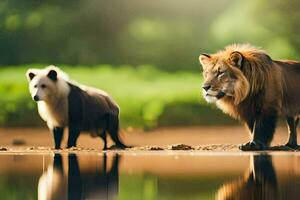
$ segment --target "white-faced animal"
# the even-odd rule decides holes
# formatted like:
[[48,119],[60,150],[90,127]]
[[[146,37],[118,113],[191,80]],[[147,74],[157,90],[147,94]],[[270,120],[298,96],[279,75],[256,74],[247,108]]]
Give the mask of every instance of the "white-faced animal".
[[69,135],[67,143],[67,147],[69,148],[76,145],[77,138],[82,131],[86,131],[90,132],[92,136],[98,136],[102,138],[104,142],[104,149],[107,149],[107,142],[106,137],[108,133],[118,148],[122,148],[126,147],[119,138],[119,108],[116,102],[105,92],[98,89],[77,84],[69,80],[67,75],[57,67],[53,66],[50,66],[44,69],[29,69],[26,74],[29,84],[29,89],[33,100],[37,102],[38,107],[38,111],[42,119],[47,122],[49,128],[53,133],[56,150],[60,148],[65,126],[69,128]]

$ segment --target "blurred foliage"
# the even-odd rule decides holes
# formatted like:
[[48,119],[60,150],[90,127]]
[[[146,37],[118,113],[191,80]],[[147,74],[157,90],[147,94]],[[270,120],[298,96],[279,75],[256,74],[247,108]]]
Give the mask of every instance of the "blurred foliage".
[[[79,66],[75,68],[68,66],[62,66],[63,70],[67,72],[72,79],[84,84],[100,88],[108,92],[117,101],[121,108],[121,123],[123,128],[131,126],[135,127],[152,128],[159,126],[176,125],[187,125],[210,124],[216,120],[225,123],[233,123],[216,110],[212,112],[211,110],[201,97],[200,91],[201,79],[200,73],[183,72],[181,71],[170,73],[158,70],[157,68],[147,65],[136,67],[126,65],[115,67],[108,65],[103,65],[90,68]],[[28,84],[24,74],[29,67],[44,67],[44,65],[27,65],[29,66],[9,67],[0,68],[0,126],[37,126],[46,125],[41,120],[37,112],[36,103],[31,99],[28,88]],[[211,117],[206,116],[209,113]]]
[[[29,63],[48,63],[58,65],[69,65],[65,69],[70,73],[72,78],[81,82],[105,89],[114,96],[121,106],[122,110],[122,123],[126,126],[154,127],[168,125],[180,125],[209,124],[217,118],[229,123],[227,119],[215,111],[199,100],[200,78],[198,56],[201,52],[213,53],[231,43],[251,43],[264,49],[275,59],[300,59],[300,29],[298,25],[300,3],[295,0],[276,0],[272,1],[264,0],[220,0],[216,1],[196,0],[185,1],[161,0],[152,1],[142,0],[123,1],[119,0],[108,1],[100,0],[67,0],[63,1],[53,0],[38,1],[34,0],[21,1],[15,0],[5,0],[0,2],[0,65],[4,66],[0,72],[0,124],[8,126],[21,126],[40,125],[41,121],[37,115],[35,103],[30,100],[24,74],[27,68],[33,66]],[[23,67],[15,68],[16,64]],[[171,70],[175,73],[165,73]],[[186,71],[198,71],[193,73]],[[204,117],[207,112],[209,116]]]
[[37,185],[36,187],[37,182],[36,177],[31,174],[16,174],[18,175],[12,174],[1,174],[0,181],[0,187],[1,199],[18,200],[24,199],[29,200],[33,200],[37,199]]
[[264,0],[259,0],[247,1],[243,0],[234,4],[220,15],[218,19],[213,22],[212,27],[212,33],[215,39],[214,43],[218,44],[219,48],[221,48],[229,43],[250,43],[256,46],[261,47],[267,51],[274,59],[300,59],[300,47],[296,40],[300,41],[298,35],[300,30],[297,26],[298,20],[297,15],[298,17],[297,11],[300,7],[300,3],[294,0],[281,1],[279,0],[272,1]]
[[165,70],[199,70],[198,56],[202,52],[214,52],[230,43],[239,42],[249,42],[268,50],[272,56],[279,58],[287,58],[300,59],[300,42],[299,36],[300,29],[298,25],[300,3],[295,0],[280,1],[256,0],[251,1],[241,0],[220,0],[216,1],[196,0],[185,1],[161,0],[154,1],[140,0],[123,1],[119,0],[110,1],[98,0],[89,0],[43,1],[29,0],[20,2],[16,0],[0,1],[0,65],[14,65],[28,63],[44,63],[82,65],[110,64],[115,66],[126,64],[137,66],[145,64],[151,64]]
[[[92,194],[102,196],[108,195],[107,199],[124,200],[162,200],[166,199],[179,200],[210,200],[215,199],[216,193],[224,183],[230,181],[233,177],[237,179],[237,175],[227,174],[222,174],[202,176],[197,174],[190,176],[170,176],[158,175],[150,173],[145,173],[133,171],[129,173],[120,173],[117,190],[113,190],[115,194],[110,190],[107,195],[101,192],[108,192],[101,187],[112,189],[112,185],[92,185],[98,182],[91,182],[89,186],[93,186],[99,190],[94,190]],[[40,174],[34,174],[22,171],[24,173],[10,174],[2,174],[0,178],[0,185],[1,199],[6,200],[34,200],[38,198],[38,187]],[[88,199],[96,199],[87,195],[92,193],[85,193],[85,197],[88,196]],[[110,183],[108,179],[103,181]]]
[[120,177],[120,181],[119,196],[115,199],[122,200],[138,200],[142,199],[151,200],[163,199],[182,200],[208,200],[215,199],[216,191],[221,187],[224,182],[228,181],[229,177],[225,175],[221,176],[211,177],[200,177],[196,175],[189,177],[184,177],[176,176],[178,177],[166,176],[157,176],[150,174],[133,174],[129,175],[124,173]]

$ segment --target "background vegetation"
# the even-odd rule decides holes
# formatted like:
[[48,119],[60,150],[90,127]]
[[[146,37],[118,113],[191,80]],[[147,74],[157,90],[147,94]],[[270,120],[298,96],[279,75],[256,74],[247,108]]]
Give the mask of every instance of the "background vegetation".
[[183,1],[163,0],[152,1],[142,0],[123,1],[119,0],[112,1],[92,0],[39,1],[31,0],[23,1],[12,0],[0,2],[0,66],[0,126],[36,126],[41,124],[34,103],[30,99],[24,74],[28,67],[43,67],[49,64],[63,66],[73,79],[83,83],[99,87],[108,91],[119,103],[122,109],[122,126],[136,126],[148,128],[170,125],[183,125],[232,123],[224,115],[207,105],[201,100],[200,89],[201,81],[198,55],[202,52],[212,53],[231,43],[250,43],[263,48],[274,58],[300,59],[300,29],[298,25],[300,2],[293,0],[280,1],[256,0],[251,1],[241,0],[220,0],[216,1],[196,0]]

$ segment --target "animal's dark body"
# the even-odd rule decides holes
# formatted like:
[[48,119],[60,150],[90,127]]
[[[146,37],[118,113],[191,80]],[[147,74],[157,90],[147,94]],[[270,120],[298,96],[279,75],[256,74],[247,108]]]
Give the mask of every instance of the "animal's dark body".
[[[103,94],[99,91],[93,88],[89,88],[85,90],[83,90],[75,84],[69,83],[70,91],[68,97],[68,120],[69,136],[67,144],[68,148],[75,146],[80,133],[84,131],[90,132],[92,136],[99,136],[103,139],[104,143],[104,149],[107,149],[107,133],[110,135],[111,139],[115,142],[116,146],[122,148],[126,147],[119,138],[119,108],[117,105],[110,97]],[[64,130],[64,127],[53,127],[52,131],[53,131],[55,143],[55,148],[60,148],[63,134]]]

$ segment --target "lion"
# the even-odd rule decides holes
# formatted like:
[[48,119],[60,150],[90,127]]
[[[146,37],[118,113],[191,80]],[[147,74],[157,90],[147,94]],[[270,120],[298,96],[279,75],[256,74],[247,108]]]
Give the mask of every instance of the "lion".
[[298,148],[296,128],[299,122],[300,106],[300,62],[288,60],[274,60],[264,51],[249,44],[235,44],[225,47],[225,49],[214,54],[202,54],[198,57],[203,68],[204,83],[203,84],[203,95],[207,102],[216,104],[223,112],[228,114],[232,117],[245,123],[249,130],[252,139],[247,143],[239,146],[240,150],[266,150],[272,141],[275,130],[278,117],[285,116],[288,126],[289,138],[286,146],[290,148]]

